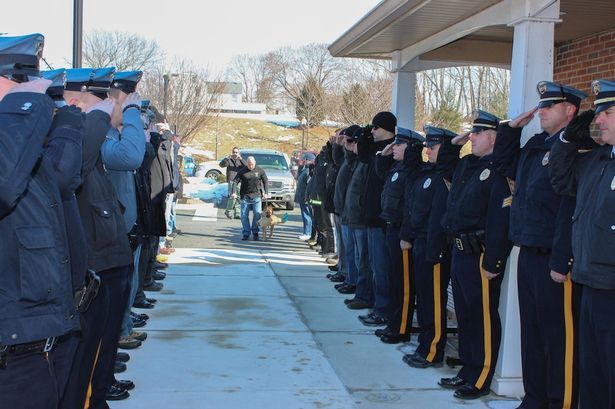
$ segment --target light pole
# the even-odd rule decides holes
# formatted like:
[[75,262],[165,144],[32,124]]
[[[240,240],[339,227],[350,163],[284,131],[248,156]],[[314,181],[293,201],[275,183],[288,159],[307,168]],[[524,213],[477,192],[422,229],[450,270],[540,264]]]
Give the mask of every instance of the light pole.
[[74,0],[74,7],[73,36],[73,68],[81,68],[82,64],[82,50],[83,28],[83,0]]
[[168,123],[167,110],[167,100],[170,78],[179,76],[179,74],[172,73],[168,74],[167,73],[163,74],[163,114]]
[[304,116],[301,120],[302,132],[302,150],[305,150],[306,148],[306,142],[305,138],[306,130],[305,125],[306,127],[307,122]]

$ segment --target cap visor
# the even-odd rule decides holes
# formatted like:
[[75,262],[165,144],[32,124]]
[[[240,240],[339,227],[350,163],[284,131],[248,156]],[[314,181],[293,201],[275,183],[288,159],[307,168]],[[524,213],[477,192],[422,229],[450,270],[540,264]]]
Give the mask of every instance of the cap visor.
[[442,141],[438,140],[428,140],[425,142],[425,146],[429,148],[433,147],[442,143]]
[[604,111],[614,105],[615,105],[615,101],[612,102],[604,103],[596,105],[595,108],[595,113],[597,114],[603,111]]

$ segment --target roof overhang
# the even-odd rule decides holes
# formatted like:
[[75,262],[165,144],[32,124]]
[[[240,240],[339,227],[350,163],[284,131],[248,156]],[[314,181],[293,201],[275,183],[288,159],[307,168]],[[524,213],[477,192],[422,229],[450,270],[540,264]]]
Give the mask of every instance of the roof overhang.
[[477,65],[510,66],[514,25],[523,20],[555,22],[555,44],[561,43],[610,29],[615,27],[615,0],[560,0],[560,16],[545,16],[542,12],[553,4],[556,0],[383,0],[330,46],[329,51],[333,57],[392,59],[395,70],[415,70],[455,65]]

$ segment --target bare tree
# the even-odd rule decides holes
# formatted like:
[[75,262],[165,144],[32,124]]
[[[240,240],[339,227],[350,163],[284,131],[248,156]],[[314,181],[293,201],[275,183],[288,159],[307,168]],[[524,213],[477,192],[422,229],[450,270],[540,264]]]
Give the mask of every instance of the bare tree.
[[226,83],[211,78],[207,70],[196,66],[188,59],[176,59],[169,67],[159,66],[145,74],[140,89],[145,98],[149,98],[159,110],[166,106],[166,119],[184,143],[188,143],[217,116],[213,112],[220,102],[220,96]]
[[160,47],[156,41],[144,38],[137,34],[117,31],[92,30],[84,39],[83,56],[86,65],[92,67],[100,67],[115,66],[118,71],[133,70],[148,70],[159,64],[163,59],[164,55]]

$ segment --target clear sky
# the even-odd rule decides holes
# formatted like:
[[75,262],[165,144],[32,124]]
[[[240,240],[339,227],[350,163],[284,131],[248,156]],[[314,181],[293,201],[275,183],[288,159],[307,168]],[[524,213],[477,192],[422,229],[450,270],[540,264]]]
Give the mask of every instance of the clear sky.
[[[371,9],[378,4],[379,0],[168,0],[84,0],[84,33],[93,29],[116,30],[137,33],[144,37],[157,40],[168,57],[178,56],[191,58],[197,64],[218,71],[223,70],[234,55],[245,53],[263,53],[282,46],[298,46],[314,42],[332,43]],[[27,6],[11,7],[10,13],[4,13],[0,23],[0,33],[15,35],[39,32],[46,36],[44,56],[56,69],[70,65],[72,58],[72,0],[28,0]]]

